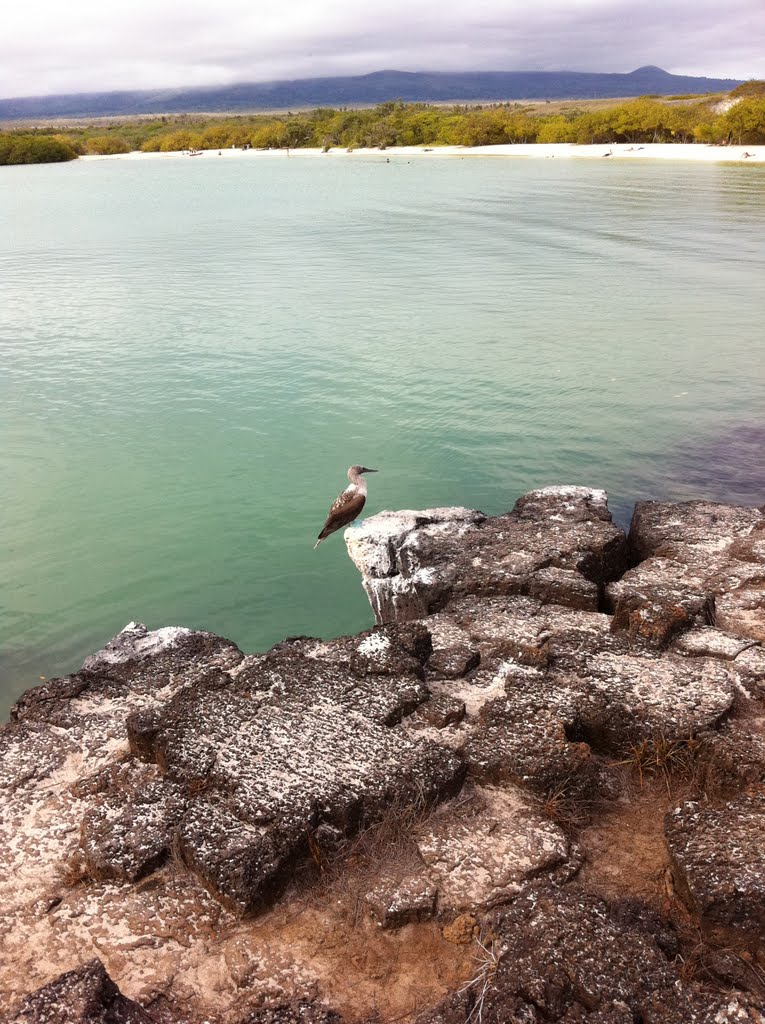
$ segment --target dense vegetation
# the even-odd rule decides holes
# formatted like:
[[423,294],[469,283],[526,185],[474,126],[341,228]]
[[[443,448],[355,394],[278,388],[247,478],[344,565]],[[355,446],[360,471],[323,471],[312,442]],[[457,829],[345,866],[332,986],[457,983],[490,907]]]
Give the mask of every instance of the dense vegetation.
[[0,133],[0,165],[60,162],[75,159],[78,155],[73,145],[65,140],[45,135],[30,133]]
[[683,142],[752,144],[765,143],[765,82],[747,82],[729,94],[734,104],[721,103],[721,97],[661,99],[647,96],[599,109],[587,104],[460,106],[443,107],[394,101],[366,109],[319,108],[309,112],[280,115],[255,115],[230,118],[186,115],[79,128],[55,135],[0,133],[0,163],[33,162],[49,159],[70,159],[76,154],[114,154],[138,149],[149,152],[250,146],[258,149],[317,148],[386,148],[392,146],[456,145],[475,146],[508,143],[628,143]]

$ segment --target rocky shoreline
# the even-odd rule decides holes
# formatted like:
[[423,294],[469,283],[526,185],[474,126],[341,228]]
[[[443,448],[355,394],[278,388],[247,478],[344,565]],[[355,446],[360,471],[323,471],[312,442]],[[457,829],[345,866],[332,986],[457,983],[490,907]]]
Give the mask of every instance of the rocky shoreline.
[[75,673],[26,692],[0,734],[2,793],[0,827],[0,1011],[7,1021],[229,1024],[387,1021],[597,1024],[750,1024],[765,1021],[765,513],[760,509],[700,502],[637,505],[628,537],[612,521],[603,491],[561,486],[527,493],[508,514],[494,517],[459,508],[379,513],[345,535],[378,624],[371,631],[330,641],[292,637],[263,654],[245,655],[227,639],[175,626],[154,631],[132,623]]

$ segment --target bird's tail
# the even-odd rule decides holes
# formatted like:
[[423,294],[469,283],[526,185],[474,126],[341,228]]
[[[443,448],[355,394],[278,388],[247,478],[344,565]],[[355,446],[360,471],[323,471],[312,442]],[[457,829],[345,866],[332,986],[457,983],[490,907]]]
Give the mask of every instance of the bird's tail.
[[320,537],[319,538],[314,546],[314,550],[318,547],[324,538]]

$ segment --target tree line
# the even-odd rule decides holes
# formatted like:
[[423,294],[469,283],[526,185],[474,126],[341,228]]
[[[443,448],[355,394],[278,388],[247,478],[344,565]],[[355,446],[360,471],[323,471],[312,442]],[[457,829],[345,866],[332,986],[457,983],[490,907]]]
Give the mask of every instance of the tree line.
[[58,162],[76,159],[78,155],[75,147],[67,141],[59,138],[31,133],[14,133],[0,132],[0,165],[28,164]]
[[184,115],[90,127],[51,134],[0,132],[0,164],[72,159],[75,155],[202,150],[248,147],[267,150],[313,147],[323,149],[387,148],[394,146],[478,146],[513,143],[558,143],[591,144],[662,142],[753,145],[765,143],[765,82],[747,82],[725,97],[681,97],[666,99],[647,96],[602,109],[572,106],[549,113],[535,105],[510,104],[448,107],[392,101],[367,109],[319,108],[309,112],[280,115],[258,115],[218,118]]

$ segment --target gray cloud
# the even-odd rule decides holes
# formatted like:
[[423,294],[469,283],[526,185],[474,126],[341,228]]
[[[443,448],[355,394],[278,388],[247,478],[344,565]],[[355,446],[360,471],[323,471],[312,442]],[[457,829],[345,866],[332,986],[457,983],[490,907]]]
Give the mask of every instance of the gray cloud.
[[369,72],[386,68],[405,70],[554,70],[627,71],[644,64],[657,64],[672,72],[720,77],[765,77],[765,6],[761,0],[641,0],[475,0],[393,0],[364,4],[357,0],[293,0],[280,6],[258,0],[119,0],[106,4],[101,0],[29,0],[6,12],[0,42],[0,97],[93,90],[156,88]]

